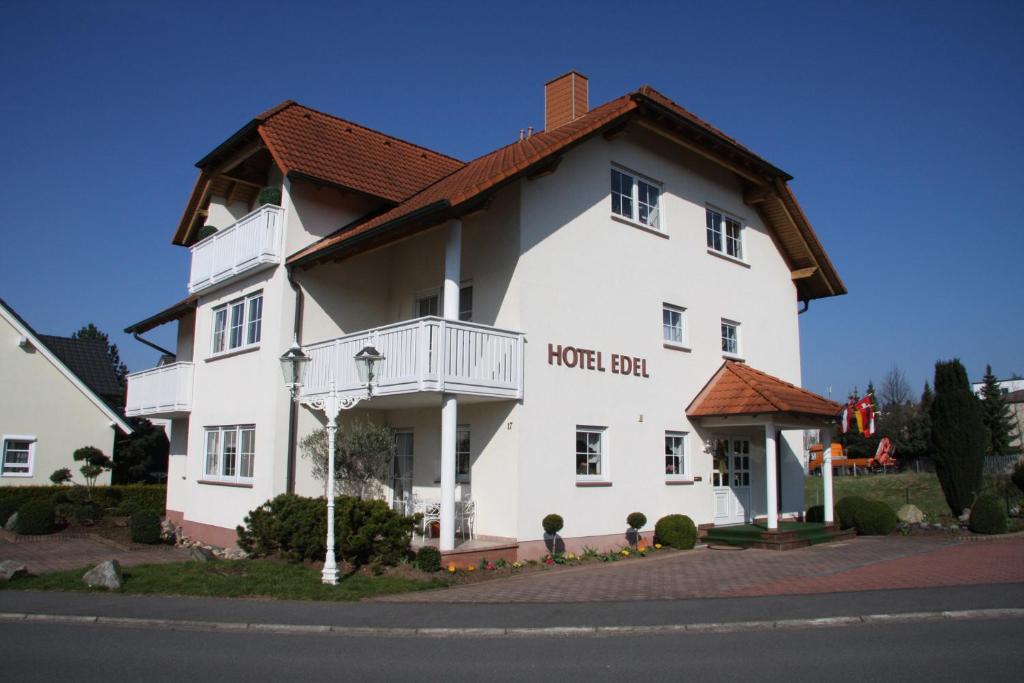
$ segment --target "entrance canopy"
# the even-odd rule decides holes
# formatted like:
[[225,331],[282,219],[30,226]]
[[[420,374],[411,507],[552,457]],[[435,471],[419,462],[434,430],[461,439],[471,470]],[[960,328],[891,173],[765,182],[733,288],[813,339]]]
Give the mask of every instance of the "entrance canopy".
[[689,418],[732,418],[740,416],[748,416],[788,423],[805,423],[809,426],[819,426],[834,419],[842,408],[840,404],[739,362],[726,360],[687,408],[686,413]]

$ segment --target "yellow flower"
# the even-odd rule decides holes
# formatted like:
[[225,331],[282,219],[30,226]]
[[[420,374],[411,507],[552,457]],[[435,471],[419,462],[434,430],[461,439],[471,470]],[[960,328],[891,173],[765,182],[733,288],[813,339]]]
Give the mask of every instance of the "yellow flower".
[[662,547],[662,545],[657,543],[654,546],[654,548],[660,550]]
[[623,557],[629,557],[630,553],[629,550],[624,549],[621,554],[622,554]]
[[571,560],[577,559],[573,552],[572,554],[571,552],[567,554],[566,559]]
[[468,571],[471,572],[475,571],[476,568],[475,565],[468,565],[467,568]]
[[447,568],[448,572],[452,574],[456,572],[456,567],[454,563],[450,563]]

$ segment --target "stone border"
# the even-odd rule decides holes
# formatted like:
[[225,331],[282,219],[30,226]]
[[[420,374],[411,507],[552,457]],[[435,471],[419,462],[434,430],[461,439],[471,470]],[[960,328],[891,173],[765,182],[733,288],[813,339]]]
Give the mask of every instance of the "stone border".
[[725,633],[787,629],[831,628],[852,626],[954,620],[1024,619],[1024,608],[991,608],[984,609],[825,617],[798,619],[653,625],[548,627],[397,628],[393,627],[359,627],[305,624],[290,624],[223,622],[192,620],[27,613],[0,613],[0,623],[30,623],[217,632],[240,632],[301,635],[322,635],[388,637],[417,637],[434,638],[457,637],[487,638],[506,637],[528,638],[535,637],[596,637],[693,633]]

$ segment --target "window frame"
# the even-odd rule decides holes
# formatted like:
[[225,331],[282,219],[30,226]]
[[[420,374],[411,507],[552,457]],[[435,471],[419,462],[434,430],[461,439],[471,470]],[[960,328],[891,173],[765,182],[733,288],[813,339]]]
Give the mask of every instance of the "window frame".
[[[608,430],[606,426],[590,425],[576,425],[574,440],[574,467],[576,482],[610,482],[609,450],[608,441]],[[581,454],[575,445],[578,441],[581,433],[598,435],[600,448],[597,474],[579,474],[578,458]]]
[[[455,451],[456,459],[456,481],[460,483],[471,483],[472,455],[471,427],[467,424],[457,425],[456,436],[456,447]],[[466,450],[460,450],[461,437],[462,433],[466,436],[465,440]],[[460,472],[460,461],[464,456],[466,465],[464,473]]]
[[[442,288],[431,288],[413,292],[412,319],[426,317],[444,317],[444,294]],[[465,280],[460,283],[459,311],[457,315],[458,321],[473,322],[473,301],[469,301],[469,307],[465,306],[466,302],[464,295],[468,289],[470,300],[474,294],[474,285],[472,280]],[[432,314],[420,315],[420,302],[435,297],[437,301],[437,312]]]
[[[724,358],[739,360],[743,360],[743,349],[741,328],[742,326],[741,322],[726,318],[720,318],[720,345],[722,349],[722,354]],[[735,345],[736,349],[733,353],[724,349],[726,338],[723,328],[730,325],[734,330]]]
[[[663,464],[666,481],[693,481],[693,476],[691,470],[690,459],[688,451],[689,432],[681,430],[665,430],[663,441],[664,449]],[[677,455],[668,453],[668,443],[669,439],[679,439],[682,446],[682,452]],[[681,471],[673,473],[668,471],[668,457],[678,458],[681,465]]]
[[[708,252],[714,255],[743,264],[747,265],[745,238],[747,223],[742,217],[713,205],[705,204],[706,216],[706,245]],[[731,238],[728,235],[728,221],[737,224],[738,237]],[[713,227],[708,225],[710,219],[713,215],[718,216],[720,223],[717,232]],[[707,243],[712,234],[717,235],[720,247],[713,246],[715,240],[711,240],[712,244]],[[730,238],[737,244],[736,253],[729,253]]]
[[[223,483],[251,486],[254,480],[256,452],[255,424],[248,423],[244,424],[203,426],[203,480],[208,482]],[[233,435],[234,452],[233,457],[233,474],[227,474],[225,453],[229,434]],[[244,433],[250,433],[251,451],[246,452],[241,449],[245,441]],[[210,448],[212,435],[216,435],[216,449],[212,462]],[[249,474],[243,475],[242,468],[243,459],[248,454]],[[211,473],[211,462],[214,466],[215,471]]]
[[[667,236],[665,228],[664,191],[664,183],[641,173],[632,170],[627,167],[613,163],[610,168],[609,181],[609,212],[614,219],[624,221],[632,225]],[[657,203],[655,207],[655,223],[646,222],[640,219],[641,208],[640,189],[641,183],[657,191]],[[630,211],[628,215],[621,211],[622,203],[620,199],[620,212],[614,209],[615,195],[625,197],[626,195],[612,186],[612,172],[630,178],[630,192],[628,197],[630,204]],[[643,202],[645,206],[653,206],[647,202]]]
[[[36,457],[36,449],[38,441],[37,437],[33,435],[5,434],[0,439],[0,478],[30,478],[34,476],[34,468]],[[6,472],[8,447],[8,442],[28,442],[28,454],[25,472]]]
[[[212,320],[210,358],[232,354],[247,350],[259,348],[262,338],[263,302],[263,289],[218,305],[212,309]],[[253,319],[253,303],[259,299],[258,311],[259,318]],[[241,310],[241,320],[235,325],[235,310]],[[238,345],[231,346],[236,329],[238,333]],[[252,326],[255,322],[257,338],[252,340]]]
[[[665,346],[689,350],[688,328],[686,312],[687,308],[663,301],[662,308],[662,341]],[[666,312],[679,314],[679,324],[680,340],[669,339],[666,335],[669,328],[665,321],[665,316]]]

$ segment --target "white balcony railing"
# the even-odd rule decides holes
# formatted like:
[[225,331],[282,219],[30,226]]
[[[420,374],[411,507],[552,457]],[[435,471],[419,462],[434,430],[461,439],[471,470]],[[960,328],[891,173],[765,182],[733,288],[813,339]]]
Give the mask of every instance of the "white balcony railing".
[[304,349],[311,359],[306,372],[302,392],[305,397],[328,393],[332,378],[339,394],[360,394],[366,389],[359,383],[354,355],[365,346],[372,345],[386,357],[375,369],[374,396],[381,396],[427,391],[507,398],[523,398],[523,334],[474,323],[426,317],[356,333],[309,345]]
[[281,263],[283,226],[283,208],[272,205],[264,205],[230,225],[199,242],[191,247],[191,267],[188,291],[193,294],[259,268]]
[[125,414],[130,417],[141,416],[158,416],[169,417],[184,416],[191,411],[193,388],[193,362],[178,362],[127,375],[128,382]]

